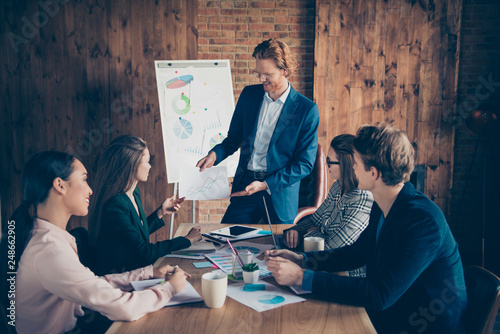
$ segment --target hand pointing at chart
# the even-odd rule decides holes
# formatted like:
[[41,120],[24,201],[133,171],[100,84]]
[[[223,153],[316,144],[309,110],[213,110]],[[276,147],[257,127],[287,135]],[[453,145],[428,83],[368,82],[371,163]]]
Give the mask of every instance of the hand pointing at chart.
[[207,156],[198,161],[197,165],[195,166],[200,168],[200,172],[202,172],[207,168],[211,168],[214,164],[216,162],[217,156],[215,152],[211,151]]

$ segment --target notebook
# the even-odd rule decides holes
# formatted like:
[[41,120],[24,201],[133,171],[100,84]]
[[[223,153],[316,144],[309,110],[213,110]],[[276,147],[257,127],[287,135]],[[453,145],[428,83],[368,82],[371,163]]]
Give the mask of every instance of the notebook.
[[[200,302],[204,300],[201,297],[198,293],[190,283],[188,280],[186,283],[184,290],[174,295],[166,305],[166,307],[190,303]],[[135,291],[141,291],[156,285],[164,281],[163,279],[149,279],[151,280],[135,281],[129,282]]]
[[211,253],[216,251],[216,248],[212,242],[205,242],[201,241],[203,242],[197,242],[192,245],[189,247],[184,249],[173,251],[172,250],[171,254],[176,254],[180,255],[185,254],[198,254]]

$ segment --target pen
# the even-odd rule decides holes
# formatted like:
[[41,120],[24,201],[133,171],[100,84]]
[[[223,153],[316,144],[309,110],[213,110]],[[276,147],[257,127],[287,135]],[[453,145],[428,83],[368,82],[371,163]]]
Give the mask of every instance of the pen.
[[230,247],[232,251],[232,252],[236,257],[241,267],[243,268],[243,265],[239,255],[237,251],[237,250],[234,249],[229,240],[226,240]]
[[176,265],[171,273],[168,274],[172,275],[175,274],[176,269],[179,268],[178,265]]

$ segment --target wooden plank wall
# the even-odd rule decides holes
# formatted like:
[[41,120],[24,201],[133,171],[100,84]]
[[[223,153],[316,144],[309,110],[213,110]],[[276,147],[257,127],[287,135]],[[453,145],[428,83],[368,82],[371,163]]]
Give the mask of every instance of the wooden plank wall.
[[[24,164],[36,152],[44,150],[60,150],[75,154],[87,168],[91,187],[98,158],[108,143],[119,135],[130,134],[140,136],[148,142],[152,167],[148,182],[140,185],[144,205],[147,213],[157,208],[163,200],[173,192],[173,186],[167,183],[154,65],[154,60],[197,59],[197,0],[115,0],[101,1],[91,0],[86,1],[57,1],[52,7],[44,8],[36,1],[4,1],[0,6],[0,38],[1,42],[0,95],[1,103],[0,144],[1,216],[4,223],[22,199],[21,177]],[[185,202],[176,222],[191,221],[191,202]],[[166,219],[167,227],[158,231],[152,241],[168,238],[169,219]],[[72,218],[68,227],[87,226],[87,218]],[[10,41],[18,36],[16,44]]]
[[423,1],[403,0],[354,0],[350,1],[332,0],[316,0],[316,24],[314,90],[314,98],[320,109],[321,122],[319,132],[320,143],[326,147],[334,136],[344,133],[355,133],[360,125],[391,120],[401,129],[406,131],[416,150],[416,163],[426,166],[425,193],[448,214],[452,177],[454,132],[445,112],[454,108],[456,101],[458,58],[458,47],[462,1],[450,0]]

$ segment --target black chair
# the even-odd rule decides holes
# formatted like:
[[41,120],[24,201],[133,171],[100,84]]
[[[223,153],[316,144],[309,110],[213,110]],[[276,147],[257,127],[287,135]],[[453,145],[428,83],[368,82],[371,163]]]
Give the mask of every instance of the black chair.
[[500,305],[500,279],[495,275],[482,267],[476,266],[470,266],[464,270],[468,300],[468,307],[465,320],[468,334],[488,334],[492,333],[493,328],[498,310]]

